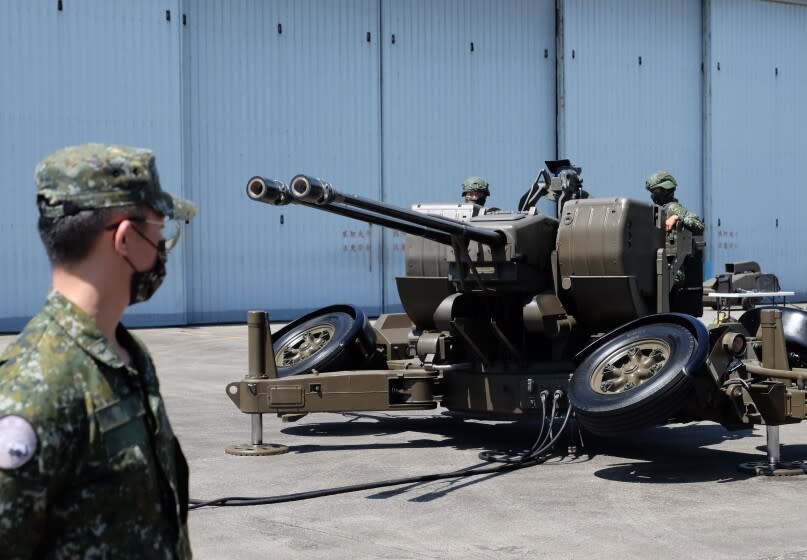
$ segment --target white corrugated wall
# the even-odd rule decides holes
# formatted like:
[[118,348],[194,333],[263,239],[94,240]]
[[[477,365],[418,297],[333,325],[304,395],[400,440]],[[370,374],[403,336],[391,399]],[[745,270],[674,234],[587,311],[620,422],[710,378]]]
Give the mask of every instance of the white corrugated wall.
[[251,176],[260,175],[289,182],[294,174],[303,173],[327,179],[339,190],[376,198],[380,196],[378,0],[341,0],[281,1],[241,0],[237,2],[201,1],[188,2],[189,65],[186,101],[189,105],[189,185],[201,208],[190,238],[192,257],[189,270],[190,314],[193,321],[243,320],[245,309],[270,309],[274,318],[290,318],[304,310],[336,303],[353,303],[372,313],[379,312],[381,300],[380,242],[377,229],[362,223],[297,206],[273,207],[248,200],[244,187]]
[[[729,260],[757,259],[789,289],[807,294],[807,284],[800,272],[801,157],[805,150],[807,71],[807,6],[757,0],[439,0],[237,0],[141,0],[136,2],[83,0],[11,0],[0,4],[0,159],[5,170],[0,209],[0,249],[6,270],[0,293],[0,330],[16,329],[39,308],[48,286],[48,267],[36,233],[32,173],[36,161],[57,147],[91,140],[149,146],[157,152],[164,187],[197,200],[201,211],[169,263],[169,279],[153,301],[130,310],[131,324],[241,320],[247,308],[267,308],[283,320],[315,307],[338,302],[356,303],[372,313],[397,305],[393,276],[402,273],[402,237],[360,223],[297,207],[273,208],[248,201],[244,182],[255,173],[286,180],[299,171],[321,176],[342,190],[406,206],[416,201],[457,201],[462,178],[479,174],[491,181],[493,205],[511,209],[547,157],[570,157],[583,168],[586,187],[594,196],[616,194],[645,198],[644,177],[657,168],[667,168],[679,178],[679,198],[707,220],[707,274]],[[556,31],[555,7],[562,23]]]
[[702,110],[701,67],[701,0],[563,0],[563,80],[559,102],[559,155],[570,158],[582,167],[585,186],[592,196],[622,195],[648,200],[644,185],[646,176],[659,169],[666,169],[678,179],[678,198],[693,211],[701,213]]
[[[0,161],[4,170],[2,184],[3,202],[0,206],[0,248],[4,270],[0,293],[0,331],[17,329],[40,308],[50,283],[49,267],[36,231],[34,167],[41,158],[61,146],[89,142],[106,142],[151,147],[158,155],[158,165],[165,188],[181,194],[180,163],[179,17],[177,1],[110,2],[103,0],[23,1],[15,0],[0,4]],[[168,281],[152,301],[130,308],[129,323],[180,323],[186,321],[182,247],[171,258]]]
[[804,162],[807,147],[807,6],[754,0],[710,0],[711,42],[709,46],[708,75],[711,91],[707,98],[711,136],[707,183],[709,214],[707,241],[712,248],[716,273],[722,271],[723,263],[753,259],[759,262],[764,271],[777,274],[783,289],[797,291],[802,299],[807,293],[804,266],[805,251],[803,241],[806,231],[804,209],[806,203]]
[[[383,69],[382,108],[384,200],[405,207],[417,202],[459,202],[463,179],[477,174],[490,182],[491,195],[488,205],[514,210],[521,195],[529,188],[546,159],[555,159],[555,47],[554,0],[483,0],[407,1],[383,0],[382,5],[382,59]],[[393,277],[403,275],[403,236],[385,232],[385,301],[389,309],[399,302]]]

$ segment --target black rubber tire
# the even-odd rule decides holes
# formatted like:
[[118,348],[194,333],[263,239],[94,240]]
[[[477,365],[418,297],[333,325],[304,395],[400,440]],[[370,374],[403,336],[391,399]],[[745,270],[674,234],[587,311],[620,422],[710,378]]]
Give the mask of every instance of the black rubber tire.
[[[308,373],[314,370],[318,372],[365,369],[374,362],[373,358],[376,351],[376,339],[375,332],[363,312],[359,308],[349,305],[334,305],[310,313],[287,325],[273,334],[273,346],[279,378]],[[319,333],[314,339],[315,348],[310,355],[301,355],[300,350],[306,342],[303,337],[307,333]]]
[[778,306],[755,307],[739,317],[739,322],[744,326],[751,336],[755,336],[760,324],[762,309],[776,309],[782,312],[782,322],[786,348],[790,367],[807,367],[807,311],[798,308]]
[[[575,409],[576,416],[582,427],[595,434],[607,436],[618,435],[664,423],[680,410],[691,393],[693,384],[687,369],[697,346],[697,338],[686,328],[677,324],[661,322],[642,326],[625,332],[605,342],[588,355],[572,375],[569,388],[569,398]],[[603,393],[594,390],[592,386],[597,370],[616,355],[634,345],[652,341],[662,341],[669,349],[669,355],[660,370],[636,386],[623,392]]]

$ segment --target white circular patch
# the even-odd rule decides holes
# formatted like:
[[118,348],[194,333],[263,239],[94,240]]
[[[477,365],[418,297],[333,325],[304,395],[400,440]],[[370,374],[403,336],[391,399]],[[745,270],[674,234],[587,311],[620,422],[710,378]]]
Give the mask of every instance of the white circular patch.
[[34,456],[37,446],[37,436],[31,424],[24,418],[17,416],[10,415],[0,418],[0,468],[5,470],[16,469],[26,464]]

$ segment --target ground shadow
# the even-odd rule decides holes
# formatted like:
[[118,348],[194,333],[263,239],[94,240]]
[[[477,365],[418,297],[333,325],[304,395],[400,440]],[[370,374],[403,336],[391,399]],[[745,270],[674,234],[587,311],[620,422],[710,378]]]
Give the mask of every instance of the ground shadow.
[[[729,482],[750,478],[737,469],[741,463],[765,460],[765,434],[751,430],[728,431],[718,424],[698,424],[664,426],[612,438],[603,438],[580,432],[574,427],[555,447],[556,461],[585,461],[597,456],[613,458],[614,463],[593,473],[599,478],[621,482],[674,484],[710,481]],[[392,449],[451,447],[461,450],[520,450],[530,447],[537,436],[538,425],[537,421],[495,422],[473,420],[445,414],[421,417],[407,417],[382,413],[376,414],[344,413],[345,421],[315,423],[285,427],[281,432],[300,437],[326,437],[373,436],[377,438],[407,432],[416,435],[407,441],[333,444],[334,445],[305,444],[291,447],[292,452],[305,453],[351,449]],[[743,438],[758,438],[757,454],[710,448],[723,442]],[[482,479],[459,479],[432,493],[418,497],[414,501],[428,501]],[[782,445],[782,460],[807,459],[807,445]],[[381,498],[405,493],[409,490],[405,486],[383,492],[370,497]]]
[[380,438],[394,434],[409,433],[414,435],[406,442],[385,442],[376,440],[371,443],[351,443],[328,445],[313,444],[291,445],[290,450],[297,452],[305,452],[354,449],[412,448],[451,447],[463,450],[487,450],[524,449],[532,445],[538,435],[539,426],[537,420],[504,422],[477,421],[449,415],[418,417],[397,416],[384,414],[343,413],[344,422],[323,422],[292,426],[281,429],[282,433],[299,437],[370,437]]
[[[595,472],[595,476],[609,480],[637,483],[676,484],[714,481],[724,483],[746,479],[750,476],[738,471],[741,463],[765,461],[766,452],[764,435],[749,429],[730,432],[716,424],[693,424],[695,425],[658,427],[635,434],[631,437],[591,439],[587,447],[591,452],[606,454],[615,458],[632,459],[628,462],[620,462]],[[762,441],[756,448],[760,453],[747,453],[707,447],[722,441],[742,438],[755,438]],[[807,456],[807,445],[782,445],[782,458],[786,460],[798,459]]]

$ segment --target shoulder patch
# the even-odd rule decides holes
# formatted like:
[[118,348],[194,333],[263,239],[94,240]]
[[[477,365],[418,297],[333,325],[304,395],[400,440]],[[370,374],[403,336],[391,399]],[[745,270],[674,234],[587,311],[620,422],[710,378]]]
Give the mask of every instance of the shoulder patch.
[[0,470],[12,470],[23,466],[34,456],[38,443],[36,434],[30,423],[20,416],[8,415],[0,419]]

